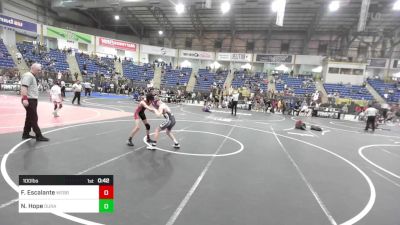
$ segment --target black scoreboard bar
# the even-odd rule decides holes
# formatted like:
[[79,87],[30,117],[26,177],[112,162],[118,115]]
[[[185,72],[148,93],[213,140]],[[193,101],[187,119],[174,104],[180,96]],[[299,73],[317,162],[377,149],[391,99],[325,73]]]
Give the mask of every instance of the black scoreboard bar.
[[19,185],[113,185],[113,175],[19,175]]

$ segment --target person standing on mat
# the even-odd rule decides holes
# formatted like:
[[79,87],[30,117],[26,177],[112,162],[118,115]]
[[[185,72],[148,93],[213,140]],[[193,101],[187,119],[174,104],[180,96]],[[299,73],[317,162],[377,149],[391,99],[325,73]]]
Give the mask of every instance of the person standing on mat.
[[170,139],[174,142],[173,147],[176,148],[180,148],[180,144],[172,133],[172,128],[175,126],[176,122],[175,118],[170,109],[165,103],[160,100],[154,100],[152,104],[152,105],[156,110],[154,111],[157,116],[161,116],[162,115],[165,119],[165,121],[160,124],[155,130],[154,138],[154,142],[150,144],[152,146],[148,146],[147,149],[154,150],[156,147],[159,135],[160,130],[166,130],[166,133]]
[[89,98],[91,95],[91,83],[88,81],[87,80],[84,84],[85,92],[85,98],[88,94]]
[[368,109],[365,110],[365,116],[367,117],[366,128],[365,126],[365,131],[368,131],[371,124],[372,127],[372,131],[374,132],[375,128],[375,123],[376,117],[378,113],[378,110],[371,105],[369,105]]
[[60,85],[61,83],[61,94],[62,98],[65,98],[65,92],[66,86],[65,88],[65,83],[62,79]]
[[[37,113],[38,97],[39,94],[37,80],[35,76],[39,75],[41,72],[41,64],[35,63],[31,66],[30,72],[26,72],[22,77],[21,82],[21,89],[22,103],[26,111],[26,116],[22,139],[36,138],[36,141],[49,141],[49,139],[43,136],[40,129],[38,125],[38,117]],[[30,133],[31,129],[35,132],[36,136],[32,136],[28,133]]]
[[58,112],[62,107],[62,94],[61,89],[59,85],[59,84],[58,80],[52,87],[50,91],[51,102],[52,101],[54,105],[53,117],[59,117]]
[[146,99],[145,100],[141,100],[139,104],[136,109],[134,114],[135,126],[132,130],[130,135],[127,141],[127,145],[130,146],[134,146],[133,142],[132,144],[132,139],[140,129],[140,121],[141,119],[146,128],[147,141],[148,143],[152,143],[154,141],[150,139],[150,134],[149,136],[150,130],[150,125],[147,120],[145,113],[146,108],[147,109],[153,112],[156,111],[153,109],[149,107],[154,99],[154,96],[150,93],[146,95]]
[[82,85],[81,85],[79,80],[77,80],[75,84],[72,87],[72,88],[74,92],[74,97],[72,101],[72,104],[74,104],[74,102],[77,98],[78,100],[78,105],[80,105],[80,100],[82,88]]
[[235,90],[232,95],[232,107],[231,112],[232,116],[234,111],[236,113],[234,114],[236,117],[237,107],[239,96],[239,95],[238,91]]

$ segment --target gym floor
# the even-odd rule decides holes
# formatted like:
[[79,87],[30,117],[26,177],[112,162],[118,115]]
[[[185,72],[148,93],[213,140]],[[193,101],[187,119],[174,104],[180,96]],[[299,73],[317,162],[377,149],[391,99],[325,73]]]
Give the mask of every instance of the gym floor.
[[[172,147],[172,142],[165,134],[161,134],[157,151],[146,150],[144,125],[134,140],[135,147],[126,146],[125,142],[134,124],[132,116],[136,105],[131,99],[123,97],[99,96],[81,99],[81,106],[72,106],[68,97],[58,119],[52,118],[52,104],[44,97],[39,104],[39,123],[46,137],[50,137],[50,142],[21,141],[24,112],[17,96],[2,94],[0,98],[0,148],[2,177],[0,181],[0,224],[9,225],[77,224],[142,225],[284,225],[292,224],[307,225],[339,224],[400,225],[400,127],[384,125],[373,133],[363,131],[364,123],[318,118],[301,118],[308,126],[307,131],[294,130],[294,124],[298,117],[240,110],[235,118],[229,111],[222,109],[209,113],[202,112],[201,107],[184,105],[169,105],[177,120],[174,132],[182,147],[176,152]],[[81,174],[114,175],[115,209],[113,214],[18,214],[18,195],[14,188],[20,174]],[[146,111],[152,130],[162,122],[162,118],[158,118]],[[311,123],[323,127],[322,132],[308,130]]]

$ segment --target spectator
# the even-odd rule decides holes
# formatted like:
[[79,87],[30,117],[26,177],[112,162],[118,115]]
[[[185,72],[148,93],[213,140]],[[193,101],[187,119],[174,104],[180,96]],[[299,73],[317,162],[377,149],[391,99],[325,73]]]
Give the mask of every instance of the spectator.
[[62,74],[61,71],[58,71],[57,78],[59,80],[63,79],[62,78]]
[[20,64],[22,60],[22,56],[20,52],[17,52],[16,55],[16,59],[17,57],[18,64]]
[[342,110],[343,114],[347,114],[348,112],[348,108],[347,104],[344,104],[343,108],[342,106]]
[[112,82],[111,81],[109,88],[110,86],[110,91],[108,92],[115,93],[114,87],[115,87],[114,83]]

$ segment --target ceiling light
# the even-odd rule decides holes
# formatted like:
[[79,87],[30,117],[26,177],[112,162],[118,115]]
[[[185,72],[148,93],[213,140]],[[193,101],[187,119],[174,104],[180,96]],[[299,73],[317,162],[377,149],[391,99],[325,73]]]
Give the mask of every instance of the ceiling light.
[[271,9],[273,12],[277,12],[279,8],[279,2],[280,1],[276,0],[274,1],[273,1],[271,5]]
[[329,5],[329,11],[333,12],[338,10],[340,7],[340,1],[332,1]]
[[120,18],[120,16],[119,15],[115,15],[114,18],[114,19],[118,21]]
[[271,5],[271,10],[274,12],[278,12],[280,10],[284,9],[286,5],[286,1],[284,0],[274,0]]
[[228,12],[230,10],[231,6],[229,2],[228,1],[224,1],[226,2],[221,3],[221,12],[224,14]]
[[393,10],[400,11],[400,0],[398,0],[394,3],[393,8]]
[[163,35],[163,31],[161,30],[159,30],[158,33],[160,36]]
[[177,3],[179,4],[175,5],[175,9],[178,14],[182,14],[185,10],[185,6],[181,3]]

